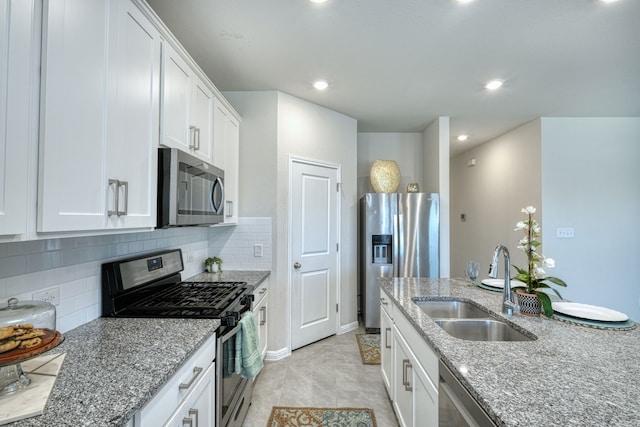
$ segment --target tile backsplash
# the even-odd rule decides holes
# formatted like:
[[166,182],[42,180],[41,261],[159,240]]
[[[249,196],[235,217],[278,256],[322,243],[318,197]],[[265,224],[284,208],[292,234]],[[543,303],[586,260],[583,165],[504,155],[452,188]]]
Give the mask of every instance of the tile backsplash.
[[[168,248],[182,248],[185,267],[182,275],[185,279],[203,271],[203,259],[210,255],[217,255],[224,259],[224,269],[271,270],[271,218],[240,218],[237,226],[175,228],[145,232],[8,243],[0,243],[0,305],[5,305],[8,298],[16,297],[22,300],[30,300],[42,295],[42,291],[49,290],[48,295],[59,295],[59,301],[51,301],[56,304],[57,330],[65,332],[101,316],[101,264],[112,260]],[[262,257],[253,257],[253,248],[255,243],[263,245]]]

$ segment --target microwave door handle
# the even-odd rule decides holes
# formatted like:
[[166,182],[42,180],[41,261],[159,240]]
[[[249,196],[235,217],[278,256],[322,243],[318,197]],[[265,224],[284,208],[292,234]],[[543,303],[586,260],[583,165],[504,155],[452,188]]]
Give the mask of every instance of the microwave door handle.
[[[211,206],[213,210],[216,214],[221,214],[223,210],[225,197],[224,190],[224,186],[222,181],[218,176],[214,182],[211,189],[210,198]],[[220,196],[219,201],[215,201],[215,190],[219,185],[220,191]]]

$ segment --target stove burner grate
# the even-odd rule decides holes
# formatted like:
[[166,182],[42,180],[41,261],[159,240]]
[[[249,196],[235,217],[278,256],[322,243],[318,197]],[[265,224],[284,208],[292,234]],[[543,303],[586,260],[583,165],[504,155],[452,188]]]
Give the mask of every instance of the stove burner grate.
[[237,298],[246,291],[245,282],[181,282],[165,288],[139,301],[134,305],[127,307],[128,312],[143,315],[161,314],[170,317],[217,317]]

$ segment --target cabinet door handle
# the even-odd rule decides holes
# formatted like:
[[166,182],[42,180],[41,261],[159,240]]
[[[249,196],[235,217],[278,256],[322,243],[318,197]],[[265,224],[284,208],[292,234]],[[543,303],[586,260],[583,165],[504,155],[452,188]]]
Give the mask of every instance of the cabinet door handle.
[[260,324],[261,326],[266,324],[267,318],[266,310],[266,306],[264,306],[260,308],[260,311],[262,315],[262,320],[261,318]]
[[391,345],[389,343],[390,341],[388,333],[391,331],[391,328],[385,328],[385,348],[391,349]]
[[179,384],[179,390],[187,389],[191,387],[191,386],[202,371],[204,369],[199,367],[194,367],[193,371],[193,375],[191,379],[188,383],[183,383]]
[[183,417],[183,426],[186,426],[193,427],[193,420],[190,418],[185,417],[184,419]]
[[198,416],[198,410],[196,409],[191,408],[188,412],[190,416],[194,416],[195,420],[195,427],[199,427]]
[[196,128],[195,126],[189,126],[189,148],[195,150],[196,148],[195,140]]
[[[118,198],[117,215],[119,216],[123,216],[128,214],[128,182],[124,181],[117,181],[117,190]],[[120,192],[120,188],[121,188],[124,187],[124,194],[122,198],[123,200],[124,209],[122,211],[120,208],[120,200],[121,200],[119,196]]]
[[381,304],[386,306],[387,304],[388,306],[388,302],[384,299],[386,298],[380,298]]
[[200,150],[200,128],[196,127],[195,129],[194,140],[195,150]]
[[227,212],[226,216],[229,217],[233,217],[233,201],[226,201],[227,205]]
[[260,295],[264,294],[267,290],[268,289],[264,288],[260,290],[259,293]]
[[110,189],[113,187],[113,197],[111,205],[112,209],[108,209],[107,214],[108,216],[112,216],[118,214],[119,192],[119,180],[109,179],[108,181],[108,185]]
[[413,367],[412,366],[409,359],[404,359],[402,363],[403,363],[403,384],[405,388],[406,391],[412,391],[412,387],[408,378],[408,369]]

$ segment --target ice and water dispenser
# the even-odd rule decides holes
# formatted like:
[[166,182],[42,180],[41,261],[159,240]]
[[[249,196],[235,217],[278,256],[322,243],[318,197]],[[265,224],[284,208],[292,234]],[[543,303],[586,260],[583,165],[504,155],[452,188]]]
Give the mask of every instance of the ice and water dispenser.
[[392,235],[371,235],[372,243],[372,263],[377,264],[392,264]]

